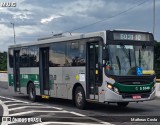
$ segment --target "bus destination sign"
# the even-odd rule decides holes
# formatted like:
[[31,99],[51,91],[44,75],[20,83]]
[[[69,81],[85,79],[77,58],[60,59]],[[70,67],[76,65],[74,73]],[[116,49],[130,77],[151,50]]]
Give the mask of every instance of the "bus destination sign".
[[113,35],[113,39],[116,40],[125,40],[140,41],[150,41],[150,34],[140,33],[134,33],[120,32],[114,32]]

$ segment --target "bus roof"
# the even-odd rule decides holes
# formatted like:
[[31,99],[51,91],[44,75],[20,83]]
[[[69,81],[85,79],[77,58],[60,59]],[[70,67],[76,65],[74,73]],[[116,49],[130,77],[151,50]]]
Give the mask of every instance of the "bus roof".
[[69,36],[56,37],[52,36],[43,38],[41,38],[36,41],[25,43],[13,45],[11,45],[7,48],[16,48],[28,46],[37,45],[50,43],[55,42],[67,41],[72,40],[80,39],[84,38],[97,37],[95,36],[99,37],[97,36],[102,37],[104,37],[104,33],[105,35],[106,31],[98,31],[100,32],[85,33],[79,35]]
[[[96,37],[100,36],[98,37],[105,37],[105,35],[103,35],[107,32],[105,31],[101,31],[97,32],[86,33],[78,34],[77,36],[77,34],[73,36],[62,36],[58,37],[59,33],[55,38],[55,36],[51,36],[42,38],[40,38],[36,41],[25,43],[13,45],[11,45],[7,48],[16,48],[30,46],[35,45],[46,44],[54,42],[59,42],[64,41],[75,40],[85,38]],[[135,32],[150,33],[150,32],[141,31],[129,29],[116,29],[114,30],[106,30],[109,31],[126,31],[130,32],[128,31]]]

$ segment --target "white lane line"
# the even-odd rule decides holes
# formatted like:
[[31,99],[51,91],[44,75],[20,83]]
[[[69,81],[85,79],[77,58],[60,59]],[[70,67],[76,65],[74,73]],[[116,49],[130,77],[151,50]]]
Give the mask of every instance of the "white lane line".
[[110,123],[106,122],[103,121],[95,118],[91,117],[78,113],[74,112],[70,112],[70,113],[81,117],[85,117],[89,119],[100,123],[106,125],[112,125]]
[[0,105],[2,105],[3,109],[3,115],[1,116],[8,116],[9,114],[8,108],[0,99]]
[[[8,116],[9,114],[8,108],[0,99],[0,104],[3,108],[3,112],[2,116]],[[7,125],[9,124],[5,123],[2,121],[1,125]]]
[[25,106],[23,105],[28,106],[26,105],[31,106],[44,106],[40,104],[35,104],[33,103],[29,104],[19,103],[17,104],[11,104],[7,105],[7,107],[14,106]]
[[3,101],[3,103],[8,103],[12,102],[17,103],[18,102],[19,103],[23,103],[28,104],[26,102],[20,101]]
[[36,106],[25,106],[13,108],[9,108],[9,111],[17,110],[21,109],[30,108],[34,107],[32,108],[45,108],[45,109],[49,108],[50,110],[54,109],[61,110],[63,109],[55,107],[51,107],[45,106],[46,107],[42,106],[38,106],[34,105]]
[[[105,122],[101,120],[94,118],[86,116],[86,117],[90,119],[101,123],[107,125],[113,125],[111,123]],[[1,98],[3,98],[12,100],[17,101],[22,101],[20,100],[14,99],[1,96],[0,97]],[[26,102],[29,103],[32,105],[34,104],[37,105],[41,105],[45,106],[45,105],[37,103],[34,103]],[[76,116],[76,113],[79,117],[80,115],[83,116],[83,114],[81,114],[77,113],[73,112],[72,111],[72,115],[74,113]],[[18,105],[23,105],[21,104],[10,104],[12,105],[7,105],[9,108],[9,106]],[[23,101],[21,102],[25,102],[27,101]],[[52,107],[51,105],[50,107]],[[57,108],[58,108],[58,107],[57,106]],[[60,107],[60,109],[61,109],[61,108]],[[42,112],[42,111],[41,110],[41,112]]]
[[67,125],[103,125],[101,124],[88,123],[84,123],[70,122],[45,122],[41,123],[37,123],[32,125],[46,125],[51,124],[60,125],[64,125],[62,124]]
[[28,105],[22,104],[11,104],[6,106],[10,109],[13,109],[8,107],[15,106],[19,106],[24,107],[24,105],[28,107],[35,107],[40,108],[38,107],[44,108],[48,108],[60,110],[63,110],[63,108],[53,107],[42,105],[35,104],[37,105],[33,104]]
[[11,105],[7,105],[7,107],[20,105],[25,105],[23,104],[9,104]]
[[[0,97],[1,98],[7,99],[19,102],[22,102],[27,104],[36,105],[41,105],[45,107],[47,107],[43,104],[40,104],[35,102],[33,103],[25,101],[15,99],[1,96]],[[47,106],[53,108],[54,108],[58,110],[63,110],[63,108],[61,108],[53,106]],[[9,104],[11,105],[6,105],[9,106],[14,106],[14,104]],[[6,103],[10,101],[2,101]],[[21,104],[16,104],[19,105],[23,105]]]
[[28,114],[35,113],[40,113],[38,112],[43,113],[45,113],[43,112],[48,113],[67,113],[69,112],[64,110],[60,111],[44,111],[38,110],[40,111],[36,110],[31,110],[33,111],[29,111],[17,113],[10,114],[10,116],[16,116]]
[[[34,108],[42,108],[42,107],[39,107],[39,106],[22,106],[22,107],[10,108],[9,111],[20,110],[20,109],[25,109],[25,108],[34,107]],[[44,108],[44,107],[43,108]]]
[[[45,108],[46,106],[46,105],[38,103],[34,102],[34,103],[20,100],[15,99],[1,96],[0,97],[1,98],[7,99],[19,102],[21,102],[32,105],[43,105]],[[51,106],[47,105],[49,107],[55,108],[55,109],[59,110],[63,110],[63,108],[55,107],[56,106]],[[11,105],[6,105],[9,106],[14,106],[14,104],[9,104]],[[20,104],[15,104],[18,105]]]
[[19,101],[24,103],[28,103],[30,102],[19,100],[15,99],[6,97],[0,96],[0,98],[7,99],[14,101]]
[[84,115],[79,113],[73,112],[69,112],[72,114],[83,117],[87,115]]

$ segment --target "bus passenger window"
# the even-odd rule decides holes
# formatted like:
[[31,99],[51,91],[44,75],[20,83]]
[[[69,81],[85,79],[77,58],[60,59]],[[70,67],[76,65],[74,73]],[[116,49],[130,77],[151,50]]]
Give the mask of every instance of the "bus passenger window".
[[66,59],[68,62],[70,67],[71,66],[85,66],[85,60],[86,50],[85,43],[83,42],[75,41],[73,42],[68,42],[67,44],[67,48]]
[[49,55],[50,55],[49,60],[50,60],[49,63],[50,67],[63,67],[64,66],[66,61],[65,58],[65,43],[63,42],[59,42],[61,43],[54,43],[51,45]]
[[29,48],[29,66],[32,67],[38,67],[39,65],[39,51],[38,47],[32,46]]
[[28,67],[29,65],[29,59],[28,48],[22,48],[20,51],[20,63],[21,61],[20,66],[23,67]]

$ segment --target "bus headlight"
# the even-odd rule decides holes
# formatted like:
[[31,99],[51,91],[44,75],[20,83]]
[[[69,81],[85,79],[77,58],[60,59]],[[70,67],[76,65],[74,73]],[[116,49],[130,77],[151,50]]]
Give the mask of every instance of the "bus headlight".
[[114,87],[113,89],[115,93],[119,94],[119,92],[118,88]]
[[109,89],[113,89],[113,86],[111,84],[107,84],[107,86]]
[[118,94],[119,94],[119,92],[118,88],[115,87],[111,84],[107,83],[107,88],[108,88]]

